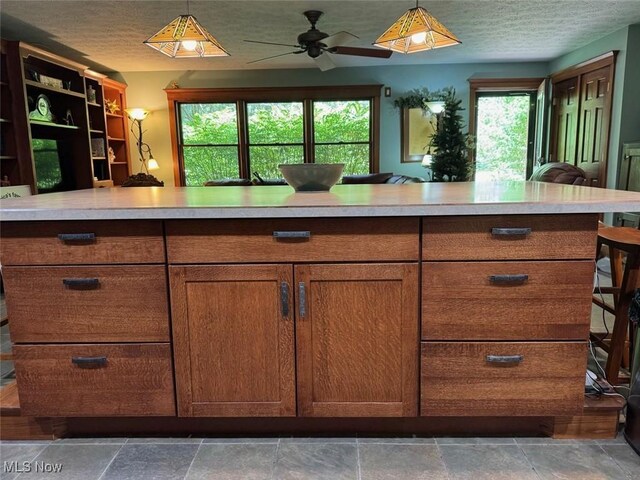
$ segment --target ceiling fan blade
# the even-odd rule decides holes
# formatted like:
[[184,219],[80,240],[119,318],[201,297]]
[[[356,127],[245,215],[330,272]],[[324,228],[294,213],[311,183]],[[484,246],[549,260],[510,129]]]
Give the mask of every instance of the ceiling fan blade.
[[331,58],[330,55],[322,54],[314,59],[316,65],[321,71],[325,71],[330,70],[337,67]]
[[296,48],[301,48],[301,46],[299,45],[295,45],[278,43],[261,41],[247,40],[245,38],[244,42],[255,43],[262,44],[275,45],[291,47]]
[[328,48],[331,48],[337,46],[351,43],[360,38],[346,31],[342,31],[325,38],[321,40]]
[[270,59],[287,55],[292,54],[304,53],[300,51],[295,51],[293,52],[289,52],[281,54],[271,56],[258,59],[253,61],[247,62],[247,64],[251,64],[254,63],[259,62]]
[[339,46],[335,46],[327,50],[331,53],[343,55],[348,55],[368,57],[381,58],[388,58],[392,55],[392,51],[384,49],[363,48],[357,47]]

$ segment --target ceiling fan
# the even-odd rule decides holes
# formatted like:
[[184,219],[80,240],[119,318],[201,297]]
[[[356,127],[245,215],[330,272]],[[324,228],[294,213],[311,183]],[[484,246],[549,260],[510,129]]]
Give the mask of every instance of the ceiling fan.
[[244,40],[245,42],[284,46],[296,48],[299,50],[271,56],[248,62],[249,64],[291,54],[300,54],[305,53],[310,57],[314,59],[318,67],[323,71],[328,70],[336,66],[328,55],[322,55],[324,53],[359,56],[378,58],[389,58],[392,54],[391,50],[372,48],[349,47],[349,46],[340,45],[359,38],[351,33],[343,31],[330,36],[330,35],[321,31],[316,28],[316,24],[323,12],[316,10],[308,10],[303,13],[310,23],[311,28],[297,37],[297,45],[286,44],[251,40]]

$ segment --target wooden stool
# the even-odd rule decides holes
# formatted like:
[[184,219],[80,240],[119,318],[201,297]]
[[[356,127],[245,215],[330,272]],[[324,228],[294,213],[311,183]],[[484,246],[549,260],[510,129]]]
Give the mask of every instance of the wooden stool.
[[[629,320],[629,308],[634,290],[640,287],[640,230],[628,227],[611,227],[601,226],[598,230],[598,237],[596,255],[600,252],[602,245],[608,246],[611,266],[612,287],[601,287],[598,293],[612,293],[614,301],[613,306],[594,295],[593,302],[615,316],[614,325],[610,341],[606,343],[602,336],[591,332],[590,336],[593,343],[608,353],[605,371],[608,380],[613,386],[618,383],[620,369],[627,341],[627,330],[629,337],[629,358],[632,354],[631,350],[633,343],[634,332]],[[626,260],[624,270],[622,266],[622,257],[626,252]]]

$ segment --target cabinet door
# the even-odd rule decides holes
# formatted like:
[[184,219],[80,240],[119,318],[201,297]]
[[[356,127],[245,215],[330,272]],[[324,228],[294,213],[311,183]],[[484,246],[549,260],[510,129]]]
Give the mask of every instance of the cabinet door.
[[231,266],[169,266],[172,303],[172,321],[178,407],[179,416],[295,416],[295,386],[292,269],[291,265],[235,265]]
[[418,264],[328,264],[295,266],[296,302],[296,328],[299,414],[303,416],[368,417],[415,416],[417,412],[418,384]]

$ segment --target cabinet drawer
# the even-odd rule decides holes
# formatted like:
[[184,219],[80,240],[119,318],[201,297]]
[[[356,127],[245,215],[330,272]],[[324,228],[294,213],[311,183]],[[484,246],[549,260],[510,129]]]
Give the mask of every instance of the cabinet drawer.
[[592,259],[595,255],[597,231],[597,216],[592,214],[570,215],[521,215],[501,216],[435,217],[423,219],[422,254],[423,260],[486,260],[519,259]]
[[[582,411],[584,400],[584,380],[587,357],[587,342],[525,342],[519,343],[497,342],[487,343],[473,342],[458,343],[436,342],[422,342],[421,393],[421,416],[540,416],[573,415]],[[520,357],[521,361],[503,362],[508,357]]]
[[165,263],[162,222],[144,221],[67,221],[65,222],[6,222],[2,224],[1,241],[2,265],[109,264],[126,264]]
[[422,268],[423,279],[422,294],[422,339],[427,340],[586,340],[589,333],[594,264],[591,260],[578,261],[466,262],[424,262]]
[[22,267],[6,267],[3,272],[6,288],[6,298],[8,311],[11,317],[10,328],[13,342],[22,343],[125,342],[169,341],[168,307],[166,274],[164,266],[145,265],[141,266]]
[[68,345],[19,345],[14,347],[16,374],[20,392],[20,406],[22,415],[45,416],[166,416],[175,415],[174,391],[170,345],[164,344],[118,344],[102,345],[90,344]]
[[168,262],[173,263],[277,262],[340,261],[418,260],[419,256],[419,218],[359,218],[333,219],[252,220],[170,221],[166,223]]

